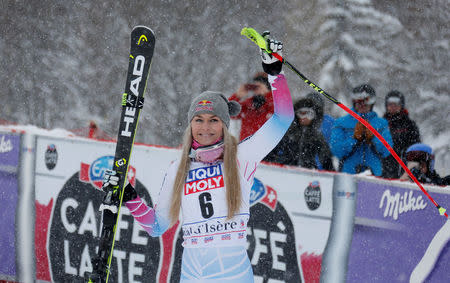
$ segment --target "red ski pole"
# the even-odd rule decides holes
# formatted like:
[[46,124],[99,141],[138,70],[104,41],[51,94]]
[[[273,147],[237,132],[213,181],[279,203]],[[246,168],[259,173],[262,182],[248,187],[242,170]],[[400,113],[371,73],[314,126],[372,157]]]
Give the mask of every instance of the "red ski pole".
[[389,144],[381,135],[377,130],[372,127],[369,123],[360,116],[345,105],[340,102],[332,96],[327,93],[321,88],[316,84],[312,82],[307,78],[298,70],[290,63],[277,53],[268,50],[266,40],[257,32],[251,28],[243,28],[240,34],[247,36],[251,40],[257,44],[260,48],[266,51],[276,58],[281,62],[287,66],[296,74],[307,84],[311,87],[316,91],[334,103],[360,122],[374,134],[382,143],[388,150],[409,176],[419,187],[422,191],[435,206],[438,210],[440,215],[444,215],[448,220],[448,215],[445,208],[441,207],[430,195],[424,188],[420,182],[416,178],[405,164]]

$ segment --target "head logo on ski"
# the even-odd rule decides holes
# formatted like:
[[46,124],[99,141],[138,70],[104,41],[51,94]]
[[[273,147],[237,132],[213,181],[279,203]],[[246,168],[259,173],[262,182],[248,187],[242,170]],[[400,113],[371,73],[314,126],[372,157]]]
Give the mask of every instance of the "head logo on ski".
[[145,89],[154,49],[155,37],[152,30],[144,26],[136,26],[131,33],[131,42],[128,71],[127,76],[125,90],[121,100],[122,110],[113,168],[120,177],[116,187],[105,192],[105,196],[101,205],[103,209],[103,223],[97,257],[92,260],[93,272],[85,277],[87,282],[108,282],[113,254],[117,222],[121,207],[124,188],[127,173],[137,127],[140,112],[143,106]]

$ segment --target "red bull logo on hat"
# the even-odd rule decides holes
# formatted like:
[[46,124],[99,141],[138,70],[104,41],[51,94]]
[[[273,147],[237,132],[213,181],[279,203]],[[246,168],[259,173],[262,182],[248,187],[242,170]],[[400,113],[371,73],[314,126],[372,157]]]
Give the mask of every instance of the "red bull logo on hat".
[[[91,183],[95,187],[99,189],[102,187],[104,175],[105,171],[113,168],[114,158],[113,156],[103,156],[93,161],[91,164],[81,163],[81,166],[79,176],[79,180],[86,183]],[[136,175],[136,170],[133,166],[129,166],[127,177],[130,184],[135,187]]]
[[198,105],[203,105],[201,106],[210,105],[213,103],[211,101],[207,100],[202,100],[198,102]]
[[202,100],[198,102],[196,108],[195,107],[195,112],[202,111],[213,111],[212,102],[208,100]]

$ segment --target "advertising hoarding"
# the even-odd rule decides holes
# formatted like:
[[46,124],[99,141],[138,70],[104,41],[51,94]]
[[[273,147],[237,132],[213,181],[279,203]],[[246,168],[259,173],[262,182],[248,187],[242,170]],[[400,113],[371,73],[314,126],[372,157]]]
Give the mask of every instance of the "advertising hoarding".
[[[366,281],[369,277],[372,282],[409,282],[412,273],[423,257],[430,244],[439,245],[439,251],[435,254],[435,258],[428,258],[432,263],[431,271],[425,282],[450,282],[449,264],[450,260],[450,249],[449,234],[442,244],[432,240],[446,222],[446,218],[440,216],[436,208],[420,190],[413,185],[378,180],[360,179],[358,183],[358,190],[354,230],[348,266],[347,282],[359,282]],[[444,207],[450,207],[450,192],[444,188],[427,187],[434,199]]]
[[[115,143],[46,137],[38,137],[36,144],[36,240],[35,244],[36,262],[36,276],[38,280],[58,282],[82,279],[84,273],[92,271],[91,260],[94,256],[101,223],[98,208],[104,193],[99,190],[105,169],[111,168]],[[251,195],[251,216],[248,227],[248,252],[254,271],[256,282],[276,281],[317,282],[320,271],[320,262],[327,240],[331,216],[332,190],[332,176],[267,165],[261,165],[256,174],[256,180]],[[181,267],[182,237],[178,223],[159,238],[152,238],[134,221],[126,207],[122,207],[112,264],[113,276],[117,282],[177,282]],[[171,162],[178,157],[179,150],[175,149],[139,145],[134,147],[128,178],[143,199],[152,206],[156,202],[165,171]]]
[[16,243],[15,239],[16,231],[16,219],[17,205],[19,196],[18,185],[18,171],[20,152],[20,135],[0,132],[0,219],[0,227],[2,227],[2,233],[0,233],[0,279],[12,279],[16,278]]

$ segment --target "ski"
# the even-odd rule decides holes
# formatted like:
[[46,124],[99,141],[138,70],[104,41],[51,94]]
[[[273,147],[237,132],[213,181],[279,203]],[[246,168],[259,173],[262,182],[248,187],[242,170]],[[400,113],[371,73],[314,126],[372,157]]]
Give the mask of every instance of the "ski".
[[122,97],[122,108],[114,160],[113,166],[112,170],[116,171],[120,177],[119,185],[106,192],[100,208],[103,220],[98,249],[96,257],[92,260],[93,272],[85,276],[86,282],[104,283],[108,282],[113,252],[118,218],[122,204],[123,191],[126,183],[131,154],[140,113],[144,102],[144,94],[149,73],[152,58],[154,50],[155,38],[153,31],[149,28],[144,26],[135,26],[131,33],[131,43],[128,70],[125,89],[125,92]]

